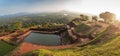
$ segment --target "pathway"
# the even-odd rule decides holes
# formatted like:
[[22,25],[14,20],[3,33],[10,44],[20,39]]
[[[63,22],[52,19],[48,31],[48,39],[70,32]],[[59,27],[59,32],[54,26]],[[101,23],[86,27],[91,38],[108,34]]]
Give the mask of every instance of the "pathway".
[[33,44],[31,43],[23,42],[18,48],[18,50],[13,51],[11,56],[19,56],[23,54],[34,50],[43,49],[62,49],[74,47],[76,44],[72,45],[74,44],[69,45],[57,46],[46,46]]

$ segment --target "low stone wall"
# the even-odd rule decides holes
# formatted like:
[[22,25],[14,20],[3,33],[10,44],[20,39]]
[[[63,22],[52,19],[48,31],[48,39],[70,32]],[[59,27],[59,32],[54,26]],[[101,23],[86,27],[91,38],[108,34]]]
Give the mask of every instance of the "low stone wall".
[[52,32],[44,31],[33,31],[31,32],[37,33],[48,34],[55,34],[59,32],[57,31],[50,31]]
[[18,33],[14,32],[7,35],[3,36],[2,37],[1,35],[0,40],[6,38],[10,38],[10,36],[15,35]]
[[30,30],[25,30],[20,32],[16,31],[7,35],[3,36],[0,37],[0,40],[6,38],[11,38],[9,39],[16,37],[17,37],[29,31]]
[[29,31],[24,34],[17,37],[18,40],[15,42],[19,43],[23,41],[25,37],[26,38],[32,31]]

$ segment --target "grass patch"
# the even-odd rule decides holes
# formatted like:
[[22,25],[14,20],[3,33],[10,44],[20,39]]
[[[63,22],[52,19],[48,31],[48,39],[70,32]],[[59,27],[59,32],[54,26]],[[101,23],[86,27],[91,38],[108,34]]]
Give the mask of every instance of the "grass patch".
[[11,45],[16,46],[19,44],[17,43],[16,42],[11,40],[8,38],[4,38],[2,41]]
[[0,56],[3,56],[13,50],[15,47],[11,45],[9,45],[1,41],[0,42]]
[[91,28],[87,25],[83,23],[82,23],[76,27],[75,28],[75,32],[82,32],[87,30],[85,29],[89,29]]
[[97,37],[94,37],[96,38],[86,43],[82,44],[79,45],[79,47],[88,45],[89,44],[93,44],[99,40],[99,37],[100,39],[102,35],[106,32],[106,28],[104,29],[98,33]]

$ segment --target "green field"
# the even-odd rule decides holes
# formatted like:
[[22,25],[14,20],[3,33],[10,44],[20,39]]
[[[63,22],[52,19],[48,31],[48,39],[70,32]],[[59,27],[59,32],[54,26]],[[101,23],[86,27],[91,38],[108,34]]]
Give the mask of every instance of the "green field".
[[14,49],[15,47],[7,44],[1,41],[0,42],[0,56],[2,56],[8,53]]
[[76,28],[75,26],[75,32],[82,32],[86,31],[90,29],[90,27],[83,23],[79,24]]

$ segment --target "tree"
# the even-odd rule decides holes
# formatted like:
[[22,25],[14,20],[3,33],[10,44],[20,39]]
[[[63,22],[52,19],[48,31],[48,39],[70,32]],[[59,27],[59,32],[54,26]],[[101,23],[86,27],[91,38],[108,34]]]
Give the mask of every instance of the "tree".
[[96,16],[92,16],[92,21],[98,21],[98,17]]
[[80,14],[80,19],[81,17],[82,21],[86,21],[90,19],[89,18],[87,15]]
[[99,17],[100,15],[100,18],[103,18],[105,22],[109,23],[113,23],[115,21],[116,15],[114,13],[106,12],[102,12],[104,13],[100,13]]
[[97,24],[98,18],[97,16],[92,16],[92,22],[96,22],[94,23]]
[[22,22],[16,21],[18,22],[14,22],[13,25],[13,29],[16,30],[20,30],[22,27]]
[[3,25],[1,27],[0,26],[1,32],[5,32],[5,26]]
[[45,23],[44,24],[43,22],[42,27],[46,28],[50,28],[51,24],[48,22]]

